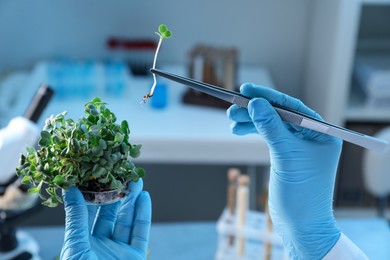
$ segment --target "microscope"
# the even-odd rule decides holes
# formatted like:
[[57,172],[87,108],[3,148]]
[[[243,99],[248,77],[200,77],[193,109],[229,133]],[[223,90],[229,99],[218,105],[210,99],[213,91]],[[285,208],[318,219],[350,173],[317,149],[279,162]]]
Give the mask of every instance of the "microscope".
[[27,193],[28,187],[22,185],[15,173],[15,169],[19,163],[20,154],[24,152],[27,146],[35,146],[40,135],[40,131],[36,125],[40,116],[51,98],[53,94],[53,89],[46,85],[41,85],[38,89],[27,109],[24,116],[17,117],[12,119],[5,128],[0,129],[0,260],[16,260],[39,259],[38,253],[39,249],[37,242],[26,232],[18,231],[10,225],[10,221],[25,215],[36,208],[40,205],[38,195]]

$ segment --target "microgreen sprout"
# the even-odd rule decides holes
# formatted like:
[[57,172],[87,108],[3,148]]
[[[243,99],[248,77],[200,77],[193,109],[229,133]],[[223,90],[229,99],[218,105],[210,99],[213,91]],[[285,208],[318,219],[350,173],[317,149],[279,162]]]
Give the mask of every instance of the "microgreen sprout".
[[[159,50],[163,39],[166,38],[170,38],[172,35],[172,33],[165,24],[160,24],[158,28],[158,32],[155,33],[159,36],[159,40],[155,54],[153,64],[153,68],[154,70],[156,66],[156,62]],[[143,103],[145,103],[147,99],[153,96],[155,87],[156,87],[157,82],[155,74],[153,74],[153,80],[154,80],[150,93],[149,93],[143,97]]]

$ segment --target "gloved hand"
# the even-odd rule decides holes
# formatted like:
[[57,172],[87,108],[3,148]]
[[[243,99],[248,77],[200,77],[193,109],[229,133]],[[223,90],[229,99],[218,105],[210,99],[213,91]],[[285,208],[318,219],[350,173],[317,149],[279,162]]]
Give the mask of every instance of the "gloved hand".
[[141,178],[137,183],[132,182],[129,186],[130,193],[123,201],[119,201],[112,204],[100,206],[87,206],[81,193],[77,188],[72,187],[67,191],[63,191],[63,196],[66,218],[65,235],[64,242],[61,254],[61,259],[146,259],[151,221],[151,200],[148,192],[142,192],[143,182]]
[[247,83],[241,86],[241,94],[252,98],[246,110],[235,105],[231,106],[227,112],[230,119],[235,120],[232,124],[232,132],[238,135],[257,133],[263,137],[267,144],[270,152],[271,164],[269,191],[269,206],[271,218],[277,232],[281,235],[286,249],[292,259],[322,259],[339,239],[340,232],[336,226],[332,208],[333,195],[336,173],[342,144],[341,140],[330,136],[283,122],[270,103],[295,110],[316,118],[321,119],[319,115],[304,105],[301,101],[271,89]]

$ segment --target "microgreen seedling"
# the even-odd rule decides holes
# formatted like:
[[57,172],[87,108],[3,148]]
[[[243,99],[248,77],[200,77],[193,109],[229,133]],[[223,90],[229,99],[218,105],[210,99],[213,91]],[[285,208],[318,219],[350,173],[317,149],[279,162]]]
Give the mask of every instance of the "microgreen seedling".
[[[127,121],[122,121],[121,124],[116,123],[116,117],[99,98],[95,98],[83,106],[86,116],[76,121],[66,117],[67,112],[61,113],[46,120],[44,128],[41,132],[38,144],[41,149],[26,147],[27,155],[21,155],[20,164],[16,170],[18,176],[23,176],[22,183],[32,185],[28,192],[39,193],[45,206],[55,207],[63,200],[57,193],[57,189],[67,189],[71,186],[76,186],[82,191],[91,191],[98,192],[124,189],[130,181],[135,181],[144,176],[144,169],[135,166],[129,158],[139,157],[141,145],[130,144],[129,139],[130,130]],[[45,185],[46,195],[42,192]]]
[[[162,42],[164,38],[170,38],[172,35],[172,33],[165,24],[161,24],[158,28],[158,32],[155,33],[159,36],[159,40],[155,54],[153,64],[153,68],[154,70],[156,66],[156,62],[159,50]],[[153,96],[155,87],[156,87],[157,82],[155,74],[153,74],[153,85],[152,85],[150,93],[149,93],[143,97],[143,103],[145,103],[147,99]]]

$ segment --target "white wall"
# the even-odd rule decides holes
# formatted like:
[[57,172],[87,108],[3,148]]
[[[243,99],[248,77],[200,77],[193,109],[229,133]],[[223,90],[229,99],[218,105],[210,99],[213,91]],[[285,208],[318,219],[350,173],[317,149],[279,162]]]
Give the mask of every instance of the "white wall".
[[174,37],[164,41],[159,61],[186,62],[188,49],[199,42],[228,46],[238,46],[240,50],[240,59],[242,63],[268,66],[278,88],[291,95],[299,96],[305,57],[305,48],[310,7],[310,0],[192,0],[82,0],[53,1],[49,0],[13,0],[11,1],[0,1],[0,70],[8,68],[28,68],[41,59],[57,57],[90,58],[102,58],[106,55],[105,48],[105,41],[110,35],[132,37],[155,37],[154,32],[160,23],[166,23],[174,33]]

